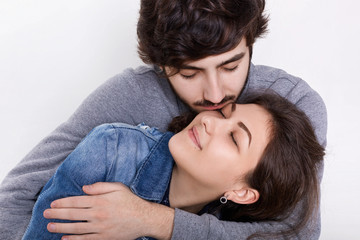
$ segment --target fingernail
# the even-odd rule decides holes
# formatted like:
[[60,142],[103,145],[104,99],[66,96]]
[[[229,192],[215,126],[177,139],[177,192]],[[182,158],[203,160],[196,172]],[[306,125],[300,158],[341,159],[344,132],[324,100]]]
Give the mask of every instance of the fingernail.
[[52,202],[51,205],[52,208],[55,208],[56,206],[56,202]]
[[55,231],[55,225],[53,223],[49,223],[48,226],[48,230],[51,231]]
[[48,218],[50,213],[49,212],[48,210],[45,210],[43,214],[45,218]]

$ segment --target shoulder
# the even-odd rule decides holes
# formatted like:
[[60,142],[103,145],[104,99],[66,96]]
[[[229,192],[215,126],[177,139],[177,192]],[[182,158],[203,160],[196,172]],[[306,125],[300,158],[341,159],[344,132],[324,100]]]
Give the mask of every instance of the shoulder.
[[[117,86],[129,88],[143,89],[154,89],[154,87],[163,85],[163,84],[168,82],[166,81],[162,81],[157,72],[153,66],[143,65],[136,68],[127,68],[122,72],[109,79],[109,83],[112,87]],[[152,88],[148,87],[153,86]]]
[[143,139],[143,140],[147,139],[148,141],[152,141],[156,142],[165,134],[157,129],[158,128],[148,126],[143,123],[136,125],[132,125],[124,123],[106,123],[98,126],[93,129],[88,135],[88,137],[97,138],[103,138],[112,139],[118,141],[120,138],[125,139],[130,142],[135,139],[138,140]]
[[[259,65],[251,65],[247,84],[244,90],[244,95],[254,92],[269,90],[273,91],[285,98],[294,104],[308,116],[314,127],[319,141],[321,144],[326,145],[327,119],[327,112],[325,104],[322,98],[307,82],[300,78],[292,75],[283,70],[271,67]],[[239,100],[241,101],[241,96]]]
[[252,90],[264,88],[272,88],[279,91],[287,89],[291,89],[300,83],[300,84],[305,83],[301,78],[292,75],[281,69],[271,67],[262,65],[253,65],[253,63],[250,67],[248,81],[248,86],[249,90]]
[[269,89],[286,98],[290,101],[295,104],[305,97],[310,98],[314,101],[322,101],[322,100],[318,93],[310,87],[308,83],[302,79],[298,77],[292,75],[283,70],[267,66],[259,65],[251,65],[247,84],[243,93],[247,93],[255,91],[269,90]]
[[144,121],[151,126],[159,127],[162,130],[166,130],[166,127],[173,117],[177,116],[183,109],[184,104],[179,100],[166,79],[160,77],[154,67],[145,65],[135,68],[129,68],[111,78],[105,82],[92,93],[84,102],[82,109],[85,114],[102,119],[96,122],[124,122],[132,124],[137,124]]

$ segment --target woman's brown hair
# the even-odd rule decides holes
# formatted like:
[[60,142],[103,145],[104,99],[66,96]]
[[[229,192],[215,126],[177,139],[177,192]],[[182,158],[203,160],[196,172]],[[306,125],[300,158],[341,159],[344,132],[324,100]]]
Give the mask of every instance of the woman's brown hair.
[[211,55],[215,55],[226,52],[236,47],[244,36],[246,38],[247,46],[250,46],[250,53],[255,39],[263,35],[266,31],[268,19],[263,13],[265,4],[265,0],[210,0],[206,1],[190,0],[176,0],[172,1],[166,0],[141,0],[140,16],[137,27],[138,41],[138,50],[140,58],[146,63],[153,64],[160,67],[169,66],[179,70],[187,60],[197,60]]
[[271,237],[275,237],[280,234],[284,236],[290,236],[296,233],[309,221],[311,217],[316,216],[316,212],[319,202],[319,183],[317,173],[324,156],[324,149],[318,142],[311,124],[306,115],[290,102],[274,93],[250,94],[242,103],[256,104],[264,108],[271,115],[270,130],[270,140],[259,162],[253,171],[242,177],[250,187],[255,189],[259,192],[260,196],[257,202],[247,205],[242,205],[229,201],[225,204],[220,204],[218,200],[208,205],[208,212],[215,214],[222,220],[247,222],[268,221],[280,221],[288,217],[294,211],[295,207],[301,207],[298,217],[286,231],[274,233],[256,233],[252,237],[264,236]]

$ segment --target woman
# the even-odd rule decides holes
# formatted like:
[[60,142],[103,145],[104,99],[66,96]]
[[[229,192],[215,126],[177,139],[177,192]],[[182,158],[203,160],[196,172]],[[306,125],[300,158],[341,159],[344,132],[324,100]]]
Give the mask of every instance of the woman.
[[[229,104],[220,111],[209,111],[198,114],[186,128],[174,135],[170,132],[162,133],[143,124],[135,127],[124,124],[105,124],[94,129],[67,158],[44,188],[35,205],[32,219],[23,239],[60,239],[61,234],[49,233],[45,228],[50,221],[42,216],[44,210],[48,208],[53,200],[64,197],[84,194],[81,186],[102,181],[118,181],[128,186],[135,194],[144,199],[195,213],[206,212],[212,213],[224,220],[245,221],[279,220],[286,216],[302,198],[305,208],[301,222],[294,227],[294,231],[285,234],[293,234],[309,219],[317,205],[318,197],[317,164],[323,159],[324,149],[317,141],[313,130],[306,116],[294,106],[279,96],[271,94],[249,96],[245,104]],[[174,133],[185,124],[189,117],[174,120],[170,128]]]

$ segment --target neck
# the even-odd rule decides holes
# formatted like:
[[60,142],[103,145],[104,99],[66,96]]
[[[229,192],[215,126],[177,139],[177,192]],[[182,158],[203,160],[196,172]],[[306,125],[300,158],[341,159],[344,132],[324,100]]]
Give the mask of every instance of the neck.
[[174,208],[178,208],[192,213],[197,213],[207,204],[212,201],[216,199],[216,197],[210,198],[211,194],[207,193],[207,191],[204,191],[205,188],[198,185],[189,175],[178,169],[175,164],[172,173],[171,181],[170,183],[169,196],[170,206]]

